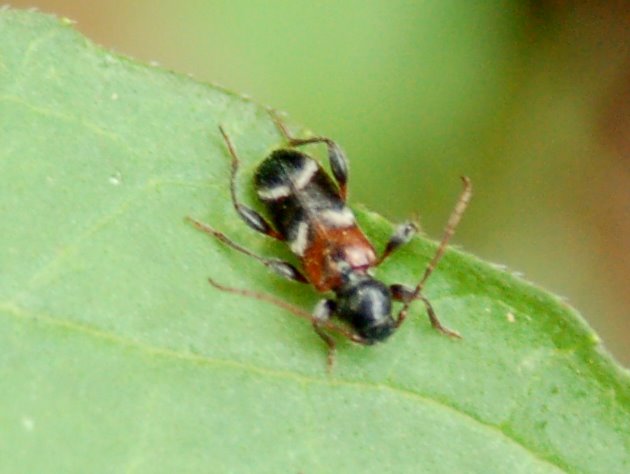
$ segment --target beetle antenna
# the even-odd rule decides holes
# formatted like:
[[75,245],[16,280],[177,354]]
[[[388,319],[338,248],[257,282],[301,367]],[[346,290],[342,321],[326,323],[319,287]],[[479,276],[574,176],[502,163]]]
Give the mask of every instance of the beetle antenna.
[[[432,259],[427,266],[423,276],[419,283],[415,286],[414,293],[416,296],[420,294],[427,280],[437,266],[445,251],[448,243],[455,231],[470,201],[472,193],[472,183],[468,177],[461,177],[463,184],[463,189],[446,225],[443,237]],[[407,309],[412,300],[404,304]]]
[[[214,287],[222,291],[243,296],[254,299],[270,303],[287,311],[302,319],[312,323],[314,318],[312,314],[294,305],[268,294],[239,288],[229,287],[221,284],[210,278],[208,278],[209,283]],[[330,331],[335,332],[349,339],[354,342],[361,343],[365,343],[361,337],[346,329],[331,322],[324,322],[319,325]]]

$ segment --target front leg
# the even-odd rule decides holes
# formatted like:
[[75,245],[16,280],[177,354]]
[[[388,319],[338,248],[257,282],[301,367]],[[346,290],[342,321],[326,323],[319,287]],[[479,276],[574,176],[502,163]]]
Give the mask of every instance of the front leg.
[[335,310],[336,306],[334,300],[322,299],[317,304],[313,312],[312,325],[315,331],[326,344],[328,346],[327,365],[328,371],[331,372],[334,365],[334,361],[336,352],[336,345],[335,341],[323,328],[328,324],[330,324],[330,320]]
[[367,344],[366,340],[360,336],[332,322],[331,319],[336,310],[337,305],[334,300],[326,299],[322,299],[318,303],[313,311],[312,324],[315,331],[328,346],[327,366],[330,373],[334,365],[336,350],[336,345],[335,340],[324,330],[327,329],[337,332],[352,341],[361,344]]
[[368,343],[365,339],[351,331],[331,321],[331,318],[336,309],[335,301],[323,299],[317,304],[313,313],[308,312],[283,300],[272,295],[241,288],[236,288],[223,285],[209,277],[208,281],[214,287],[225,292],[236,294],[261,301],[267,302],[287,311],[300,318],[311,322],[315,331],[328,346],[328,370],[331,371],[334,364],[336,345],[334,339],[330,336],[329,332],[337,333],[356,343],[367,345]]
[[429,300],[423,295],[420,292],[401,284],[395,284],[390,286],[390,290],[394,299],[394,300],[406,303],[399,313],[396,322],[396,327],[399,327],[405,320],[409,306],[411,302],[418,299],[422,301],[426,308],[432,327],[442,333],[450,337],[457,338],[463,337],[457,332],[449,329],[441,324]]

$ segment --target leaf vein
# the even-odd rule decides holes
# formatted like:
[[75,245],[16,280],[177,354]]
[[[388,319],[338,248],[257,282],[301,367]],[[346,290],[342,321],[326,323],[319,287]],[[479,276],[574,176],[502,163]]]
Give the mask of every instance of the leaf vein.
[[76,333],[86,335],[98,340],[103,340],[155,356],[193,363],[201,365],[240,370],[261,376],[292,381],[302,384],[311,384],[324,385],[332,387],[345,387],[363,390],[376,390],[387,391],[395,395],[421,403],[427,404],[456,415],[466,422],[478,425],[517,446],[543,464],[560,472],[569,472],[568,467],[562,466],[532,449],[522,441],[512,436],[501,427],[486,422],[442,400],[402,387],[380,383],[376,383],[315,377],[285,370],[267,368],[248,363],[225,359],[215,358],[153,345],[134,339],[129,338],[75,321],[65,320],[43,312],[35,312],[24,309],[12,303],[0,303],[0,310],[15,318],[32,322],[42,322],[49,325],[66,329]]

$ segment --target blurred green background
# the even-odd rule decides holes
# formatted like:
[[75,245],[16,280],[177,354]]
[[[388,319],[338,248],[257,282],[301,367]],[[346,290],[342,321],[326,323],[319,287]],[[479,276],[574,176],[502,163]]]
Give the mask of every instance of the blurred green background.
[[464,0],[380,1],[113,0],[102,2],[52,0],[13,0],[13,7],[33,7],[78,21],[76,27],[99,44],[146,62],[155,61],[165,67],[253,96],[256,101],[290,112],[290,121],[303,124],[340,142],[351,159],[351,201],[363,203],[396,221],[419,211],[425,232],[437,239],[460,189],[459,175],[471,176],[476,194],[455,240],[468,251],[523,273],[526,278],[568,299],[599,332],[609,350],[625,365],[630,365],[630,19],[626,1],[468,1]]

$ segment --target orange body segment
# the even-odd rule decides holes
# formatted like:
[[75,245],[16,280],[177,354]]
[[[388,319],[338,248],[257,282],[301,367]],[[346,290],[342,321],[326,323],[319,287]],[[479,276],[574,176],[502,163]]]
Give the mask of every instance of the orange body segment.
[[338,262],[344,262],[357,271],[366,270],[376,262],[376,255],[373,247],[361,230],[356,226],[345,228],[328,228],[320,225],[315,226],[310,244],[301,260],[307,278],[318,291],[323,292],[341,286],[341,273],[338,266]]

